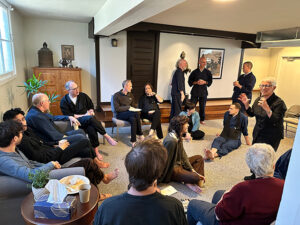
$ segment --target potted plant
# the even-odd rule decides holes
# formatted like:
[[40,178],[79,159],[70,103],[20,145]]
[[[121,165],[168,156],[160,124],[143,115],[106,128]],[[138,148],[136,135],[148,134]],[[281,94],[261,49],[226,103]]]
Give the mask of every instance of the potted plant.
[[34,197],[35,201],[36,201],[42,196],[49,193],[47,189],[45,187],[49,180],[49,171],[42,170],[38,170],[33,174],[34,173],[29,173],[28,177],[32,182],[32,190]]

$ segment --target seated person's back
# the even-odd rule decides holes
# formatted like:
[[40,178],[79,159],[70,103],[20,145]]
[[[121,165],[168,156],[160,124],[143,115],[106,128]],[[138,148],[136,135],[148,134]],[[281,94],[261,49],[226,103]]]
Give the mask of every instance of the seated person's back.
[[125,160],[125,164],[129,177],[129,190],[125,193],[105,200],[99,208],[94,221],[94,225],[141,225],[145,224],[166,225],[170,224],[175,225],[186,225],[187,223],[181,202],[172,197],[161,195],[157,190],[157,179],[161,174],[164,168],[164,164],[166,163],[167,155],[166,149],[157,141],[153,140],[148,140],[139,144],[128,153]]

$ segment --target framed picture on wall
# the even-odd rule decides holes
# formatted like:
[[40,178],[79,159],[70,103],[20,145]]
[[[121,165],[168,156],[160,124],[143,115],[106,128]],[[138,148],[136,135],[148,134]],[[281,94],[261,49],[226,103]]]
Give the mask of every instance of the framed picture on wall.
[[70,60],[74,60],[74,45],[61,45],[62,57],[64,59]]
[[[199,63],[199,59],[203,56],[206,58],[207,62],[206,68],[211,71],[213,79],[221,79],[222,77],[222,72],[224,57],[225,49],[211,48],[199,48],[199,52],[198,61]],[[198,63],[198,67],[199,69],[199,65]]]

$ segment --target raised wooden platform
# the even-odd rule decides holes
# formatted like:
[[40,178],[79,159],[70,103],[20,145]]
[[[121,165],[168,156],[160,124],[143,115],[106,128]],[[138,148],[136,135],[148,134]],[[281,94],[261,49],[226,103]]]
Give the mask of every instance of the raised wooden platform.
[[[222,119],[224,115],[224,114],[228,109],[232,101],[227,99],[225,100],[208,100],[206,106],[206,120],[218,119]],[[112,120],[113,114],[111,110],[111,106],[106,104],[104,104],[100,106],[103,110],[103,112],[96,112],[96,116],[98,120],[105,122],[106,127],[111,127],[112,125]],[[162,123],[168,123],[171,110],[171,104],[169,103],[163,103],[159,105],[161,112],[161,119]],[[197,105],[197,107],[197,112],[199,109]]]

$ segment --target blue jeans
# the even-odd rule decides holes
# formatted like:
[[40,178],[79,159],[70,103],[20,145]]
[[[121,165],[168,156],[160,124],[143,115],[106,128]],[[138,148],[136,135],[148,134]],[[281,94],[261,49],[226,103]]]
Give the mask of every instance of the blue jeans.
[[217,154],[221,157],[226,155],[233,150],[239,148],[241,144],[241,143],[240,139],[236,140],[227,140],[224,138],[220,136],[216,138],[215,138],[212,144],[212,148],[216,148],[217,150]]
[[219,221],[216,219],[215,210],[214,210],[217,203],[221,198],[225,191],[223,190],[218,190],[220,191],[216,191],[214,195],[211,203],[205,201],[199,200],[191,200],[188,206],[187,215],[188,224],[191,225],[195,225],[200,221],[202,225],[219,225]]

